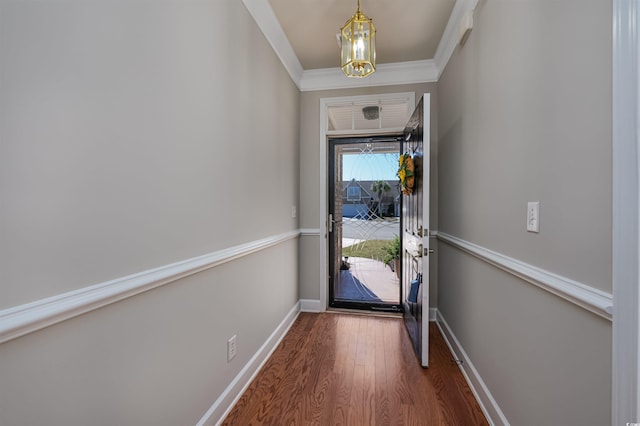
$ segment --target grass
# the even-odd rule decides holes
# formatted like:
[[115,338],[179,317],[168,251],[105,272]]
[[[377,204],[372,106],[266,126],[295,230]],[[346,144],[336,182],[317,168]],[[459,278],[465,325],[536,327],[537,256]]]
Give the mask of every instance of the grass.
[[366,240],[360,244],[356,244],[349,247],[343,248],[342,253],[343,256],[349,256],[367,258],[383,261],[387,254],[388,247],[393,244],[393,240]]

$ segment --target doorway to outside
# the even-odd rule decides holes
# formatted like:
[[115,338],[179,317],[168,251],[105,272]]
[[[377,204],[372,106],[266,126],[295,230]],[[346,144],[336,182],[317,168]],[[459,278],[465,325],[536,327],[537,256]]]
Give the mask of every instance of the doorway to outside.
[[357,137],[329,139],[329,294],[329,306],[336,308],[358,309],[397,312],[402,312],[399,253],[400,249],[400,232],[401,195],[396,174],[401,146],[400,137],[393,136]]

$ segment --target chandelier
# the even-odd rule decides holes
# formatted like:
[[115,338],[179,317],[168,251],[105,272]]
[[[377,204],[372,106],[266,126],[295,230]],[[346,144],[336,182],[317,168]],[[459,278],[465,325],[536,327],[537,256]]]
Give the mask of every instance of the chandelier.
[[360,11],[360,0],[357,0],[357,12],[348,20],[341,30],[341,68],[345,75],[349,77],[366,77],[375,71],[375,35],[376,31],[374,26],[372,20],[365,15]]

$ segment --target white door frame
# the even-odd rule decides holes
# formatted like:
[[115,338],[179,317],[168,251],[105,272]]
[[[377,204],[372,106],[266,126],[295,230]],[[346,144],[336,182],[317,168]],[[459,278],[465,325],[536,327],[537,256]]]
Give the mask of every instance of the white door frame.
[[[320,98],[320,141],[319,145],[320,155],[320,201],[319,205],[320,211],[320,291],[320,311],[325,311],[328,306],[328,245],[329,241],[328,234],[328,190],[327,186],[328,144],[328,137],[360,136],[364,133],[351,130],[343,131],[328,131],[328,110],[331,105],[343,105],[350,102],[361,102],[366,101],[373,102],[392,99],[406,98],[410,106],[410,114],[415,106],[415,92],[409,92],[372,95]],[[395,133],[402,132],[405,128],[386,128],[366,131],[370,134],[381,135],[388,133]]]
[[640,354],[640,293],[639,289],[640,219],[640,171],[639,167],[640,141],[640,54],[640,0],[613,0],[613,109],[612,114],[613,168],[613,206],[612,262],[613,312],[612,335],[612,425],[623,425],[629,422],[640,422],[640,371],[638,358]]

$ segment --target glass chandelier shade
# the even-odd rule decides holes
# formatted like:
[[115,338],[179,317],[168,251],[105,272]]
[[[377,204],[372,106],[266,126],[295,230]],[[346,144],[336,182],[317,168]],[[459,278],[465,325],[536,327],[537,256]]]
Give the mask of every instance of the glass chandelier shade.
[[366,77],[375,71],[375,64],[376,60],[375,45],[376,30],[371,19],[360,12],[360,3],[359,0],[356,13],[348,20],[341,30],[341,68],[345,75],[349,77]]

